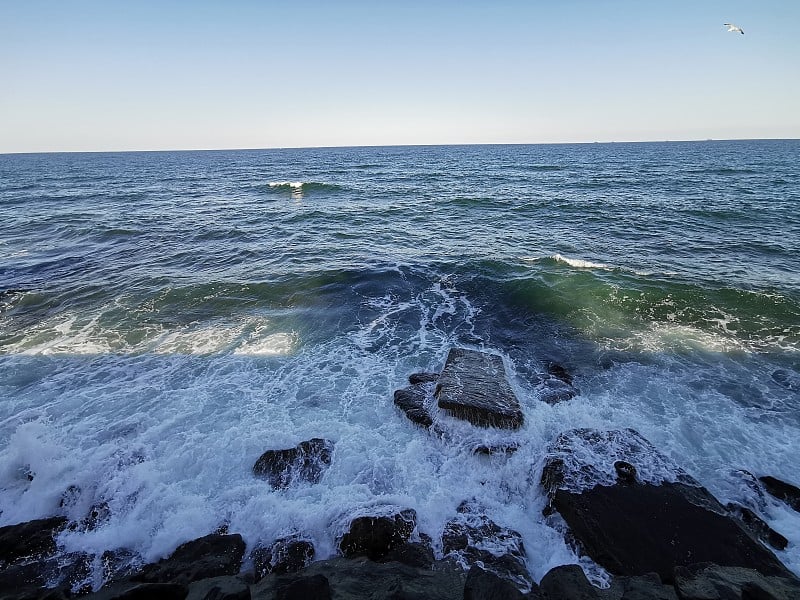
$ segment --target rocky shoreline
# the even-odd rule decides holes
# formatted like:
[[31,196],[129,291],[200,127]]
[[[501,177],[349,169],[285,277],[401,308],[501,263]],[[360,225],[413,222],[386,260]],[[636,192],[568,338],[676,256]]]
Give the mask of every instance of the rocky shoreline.
[[[551,444],[539,482],[548,500],[544,515],[564,534],[577,553],[604,568],[611,576],[609,588],[593,587],[579,565],[563,565],[550,570],[537,585],[526,567],[527,550],[519,533],[488,518],[479,498],[465,498],[435,542],[418,528],[414,507],[387,505],[349,516],[341,535],[335,540],[338,557],[316,561],[314,544],[301,531],[263,546],[248,549],[241,535],[223,529],[179,546],[168,558],[143,566],[137,556],[122,549],[99,556],[59,553],[57,535],[66,528],[96,528],[107,515],[107,507],[93,506],[83,520],[74,523],[60,516],[0,527],[0,600],[87,598],[109,600],[148,598],[212,600],[255,599],[301,600],[362,598],[484,600],[525,598],[547,600],[633,600],[800,599],[800,582],[771,551],[785,549],[788,541],[761,518],[758,506],[722,505],[711,493],[634,430],[575,429],[564,432]],[[415,424],[446,439],[449,420],[464,420],[473,426],[517,430],[524,423],[523,411],[509,383],[500,356],[454,347],[441,373],[419,373],[409,376],[409,386],[394,393],[395,404]],[[252,471],[274,489],[319,483],[335,458],[334,442],[316,437],[291,448],[264,451]],[[800,489],[789,483],[740,471],[740,476],[761,495],[769,495],[800,511]],[[545,381],[548,402],[566,401],[578,393],[566,368],[550,363]],[[512,442],[474,448],[475,453],[512,454],[517,446]],[[80,490],[67,489],[63,503]]]

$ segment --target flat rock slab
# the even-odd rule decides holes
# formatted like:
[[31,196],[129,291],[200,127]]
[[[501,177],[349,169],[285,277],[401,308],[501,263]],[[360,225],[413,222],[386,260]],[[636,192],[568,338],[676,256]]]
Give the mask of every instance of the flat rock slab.
[[476,426],[518,429],[523,423],[524,419],[520,404],[508,382],[502,358],[493,354],[462,348],[452,348],[449,353],[443,370],[438,380],[435,394],[440,408],[449,411],[452,416],[468,421]]
[[[725,566],[752,568],[766,575],[787,575],[788,571],[776,557],[753,537],[738,521],[730,517],[714,497],[677,467],[670,467],[670,461],[633,430],[603,432],[585,429],[562,433],[544,469],[543,481],[552,505],[563,517],[584,552],[614,575],[632,576],[655,572],[665,582],[672,582],[675,568],[701,562],[710,562]],[[616,473],[617,480],[608,481],[612,473]],[[630,452],[623,456],[619,452],[627,448]],[[593,477],[598,484],[590,485]]]

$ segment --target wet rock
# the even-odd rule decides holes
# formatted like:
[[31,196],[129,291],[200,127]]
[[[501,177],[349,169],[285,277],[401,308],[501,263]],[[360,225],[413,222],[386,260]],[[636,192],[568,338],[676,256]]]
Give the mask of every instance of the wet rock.
[[348,532],[343,535],[339,542],[339,549],[345,557],[365,556],[373,560],[383,559],[391,550],[407,541],[416,526],[416,512],[412,509],[407,509],[389,515],[357,517],[351,521]]
[[331,589],[327,578],[322,574],[313,575],[298,577],[289,581],[284,585],[279,587],[276,596],[276,600],[330,600],[331,596]]
[[773,529],[762,519],[754,512],[748,508],[738,504],[732,503],[728,503],[726,508],[730,514],[741,521],[744,526],[754,535],[772,547],[778,550],[784,550],[788,544],[788,539]]
[[174,583],[187,584],[202,579],[227,575],[235,575],[239,572],[245,548],[244,542],[240,534],[224,535],[213,534],[188,542],[178,547],[169,557],[154,564],[148,565],[139,573],[133,576],[130,580],[148,583]]
[[600,590],[591,585],[580,566],[572,564],[559,566],[552,569],[543,577],[539,584],[539,588],[546,598],[565,600],[601,600]]
[[477,564],[503,579],[511,582],[517,587],[527,589],[531,587],[533,582],[528,572],[525,561],[525,552],[521,535],[517,532],[498,525],[484,514],[480,505],[474,502],[463,502],[458,508],[456,517],[446,523],[442,535],[442,551],[445,556],[451,556],[469,568]]
[[188,593],[185,600],[250,600],[251,597],[249,585],[238,577],[231,577],[218,577],[206,579],[193,583],[189,586]]
[[268,574],[273,573],[281,574],[298,572],[313,560],[315,549],[310,540],[293,536],[276,540],[271,546],[256,548],[252,554],[255,570],[255,581],[258,581]]
[[253,468],[254,474],[259,477],[267,479],[274,489],[282,489],[300,482],[318,483],[326,469],[331,465],[334,444],[330,441],[318,437],[307,441],[302,442],[293,448],[281,450],[270,450],[265,452],[256,462]]
[[520,591],[510,582],[499,577],[490,571],[486,571],[476,564],[471,567],[468,573],[464,589],[463,600],[517,600],[532,599],[541,597],[534,591],[530,594],[524,594]]
[[431,568],[435,560],[434,554],[429,541],[422,541],[418,542],[404,542],[390,549],[382,559],[385,562],[395,561],[409,566],[423,568]]
[[303,570],[301,575],[269,575],[250,588],[253,600],[274,600],[279,587],[302,576],[322,575],[328,580],[332,597],[344,599],[419,600],[462,600],[465,574],[460,568],[448,562],[439,561],[430,568],[418,568],[396,562],[374,562],[365,557],[353,558],[339,558],[314,562]]
[[781,500],[791,507],[795,510],[800,512],[800,488],[771,476],[761,476],[759,479],[767,491],[773,496]]
[[128,549],[122,548],[104,551],[100,558],[102,573],[102,578],[104,583],[119,581],[137,572],[137,567],[140,563],[140,556],[136,553]]
[[791,600],[800,598],[800,580],[794,577],[766,576],[754,570],[736,567],[724,567],[709,563],[700,563],[687,566],[680,566],[675,569],[674,584],[678,597],[682,600],[725,600],[729,599],[762,600]]
[[[582,551],[614,575],[632,576],[655,572],[666,582],[670,582],[675,567],[705,561],[722,565],[753,568],[767,575],[782,575],[788,573],[780,561],[730,516],[713,496],[633,430],[603,432],[584,429],[563,433],[555,444],[543,473],[542,482],[553,508],[561,514]],[[639,478],[633,483],[619,483],[614,463],[623,459],[635,468]]]
[[635,466],[625,461],[614,461],[614,468],[617,474],[618,482],[626,484],[632,484],[636,482],[637,473]]
[[438,380],[440,375],[438,373],[428,372],[422,372],[418,373],[415,373],[409,376],[409,383],[413,385],[419,384],[423,384],[435,382]]
[[63,516],[50,518],[34,520],[4,527],[0,527],[0,563],[13,563],[18,560],[31,557],[44,557],[56,551],[55,535],[67,524],[67,519]]
[[431,426],[433,422],[432,418],[426,407],[426,403],[428,392],[427,387],[422,384],[418,384],[394,391],[394,404],[404,412],[411,421],[426,428]]
[[652,573],[647,575],[630,577],[620,577],[612,580],[610,589],[606,593],[601,592],[602,597],[608,597],[609,600],[614,600],[618,597],[621,600],[678,600],[674,587],[671,585],[663,585],[657,573]]
[[500,356],[462,348],[452,348],[449,353],[443,370],[437,384],[435,394],[440,408],[449,411],[452,416],[465,420],[477,426],[516,429],[523,424],[524,419],[521,407],[507,379],[504,365]]

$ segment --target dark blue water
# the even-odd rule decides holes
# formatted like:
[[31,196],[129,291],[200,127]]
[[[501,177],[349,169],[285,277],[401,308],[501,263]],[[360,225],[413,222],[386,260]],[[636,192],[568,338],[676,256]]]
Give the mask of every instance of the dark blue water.
[[[333,552],[339,514],[377,504],[401,504],[418,510],[421,530],[435,538],[465,496],[480,496],[496,520],[522,532],[536,579],[552,566],[576,560],[559,531],[542,517],[537,473],[548,445],[560,431],[573,427],[634,427],[725,501],[747,494],[730,470],[742,468],[795,481],[800,435],[800,140],[523,146],[403,147],[191,152],[1,155],[0,164],[0,524],[65,512],[75,518],[95,502],[108,502],[112,515],[98,530],[63,534],[64,551],[132,548],[149,561],[226,522],[252,545],[298,529],[313,536],[320,556]],[[438,369],[451,345],[482,348],[503,356],[529,423],[518,435],[521,449],[514,457],[484,461],[470,454],[474,438],[509,434],[463,430],[461,442],[444,443],[407,422],[390,399],[411,371]],[[336,441],[335,462],[320,485],[279,493],[268,491],[249,472],[259,453],[320,435]],[[581,394],[555,407],[542,401],[544,372],[552,360],[571,371]],[[780,558],[799,571],[800,521],[775,504],[763,516],[794,543]],[[83,490],[76,506],[59,507],[63,491],[72,484]]]

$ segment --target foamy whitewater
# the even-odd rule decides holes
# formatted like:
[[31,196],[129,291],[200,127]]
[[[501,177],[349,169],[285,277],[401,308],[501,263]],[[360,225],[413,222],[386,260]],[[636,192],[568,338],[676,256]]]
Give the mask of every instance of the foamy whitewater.
[[[546,455],[561,432],[577,427],[634,428],[668,459],[640,471],[654,480],[675,480],[685,471],[721,500],[752,506],[791,543],[777,557],[800,575],[800,515],[776,500],[756,498],[739,469],[800,484],[800,268],[800,141],[437,147],[0,156],[0,526],[61,513],[78,520],[96,503],[108,503],[109,519],[93,531],[64,531],[58,539],[63,552],[132,549],[150,562],[226,523],[252,547],[298,531],[312,537],[319,558],[329,557],[350,517],[392,506],[415,508],[420,530],[437,542],[460,502],[475,497],[497,523],[521,532],[534,580],[558,564],[580,562],[597,583],[605,574],[566,545],[558,516],[541,516],[546,502],[539,480]],[[392,394],[413,372],[439,370],[451,346],[479,348],[501,355],[526,416],[521,431],[480,430],[454,419],[444,440],[413,424],[393,405]],[[335,442],[333,462],[320,483],[275,491],[251,473],[254,462],[266,449],[287,448],[316,436]],[[554,406],[541,401],[547,362],[566,366],[580,394]],[[475,444],[512,440],[520,447],[512,456],[473,456]]]

